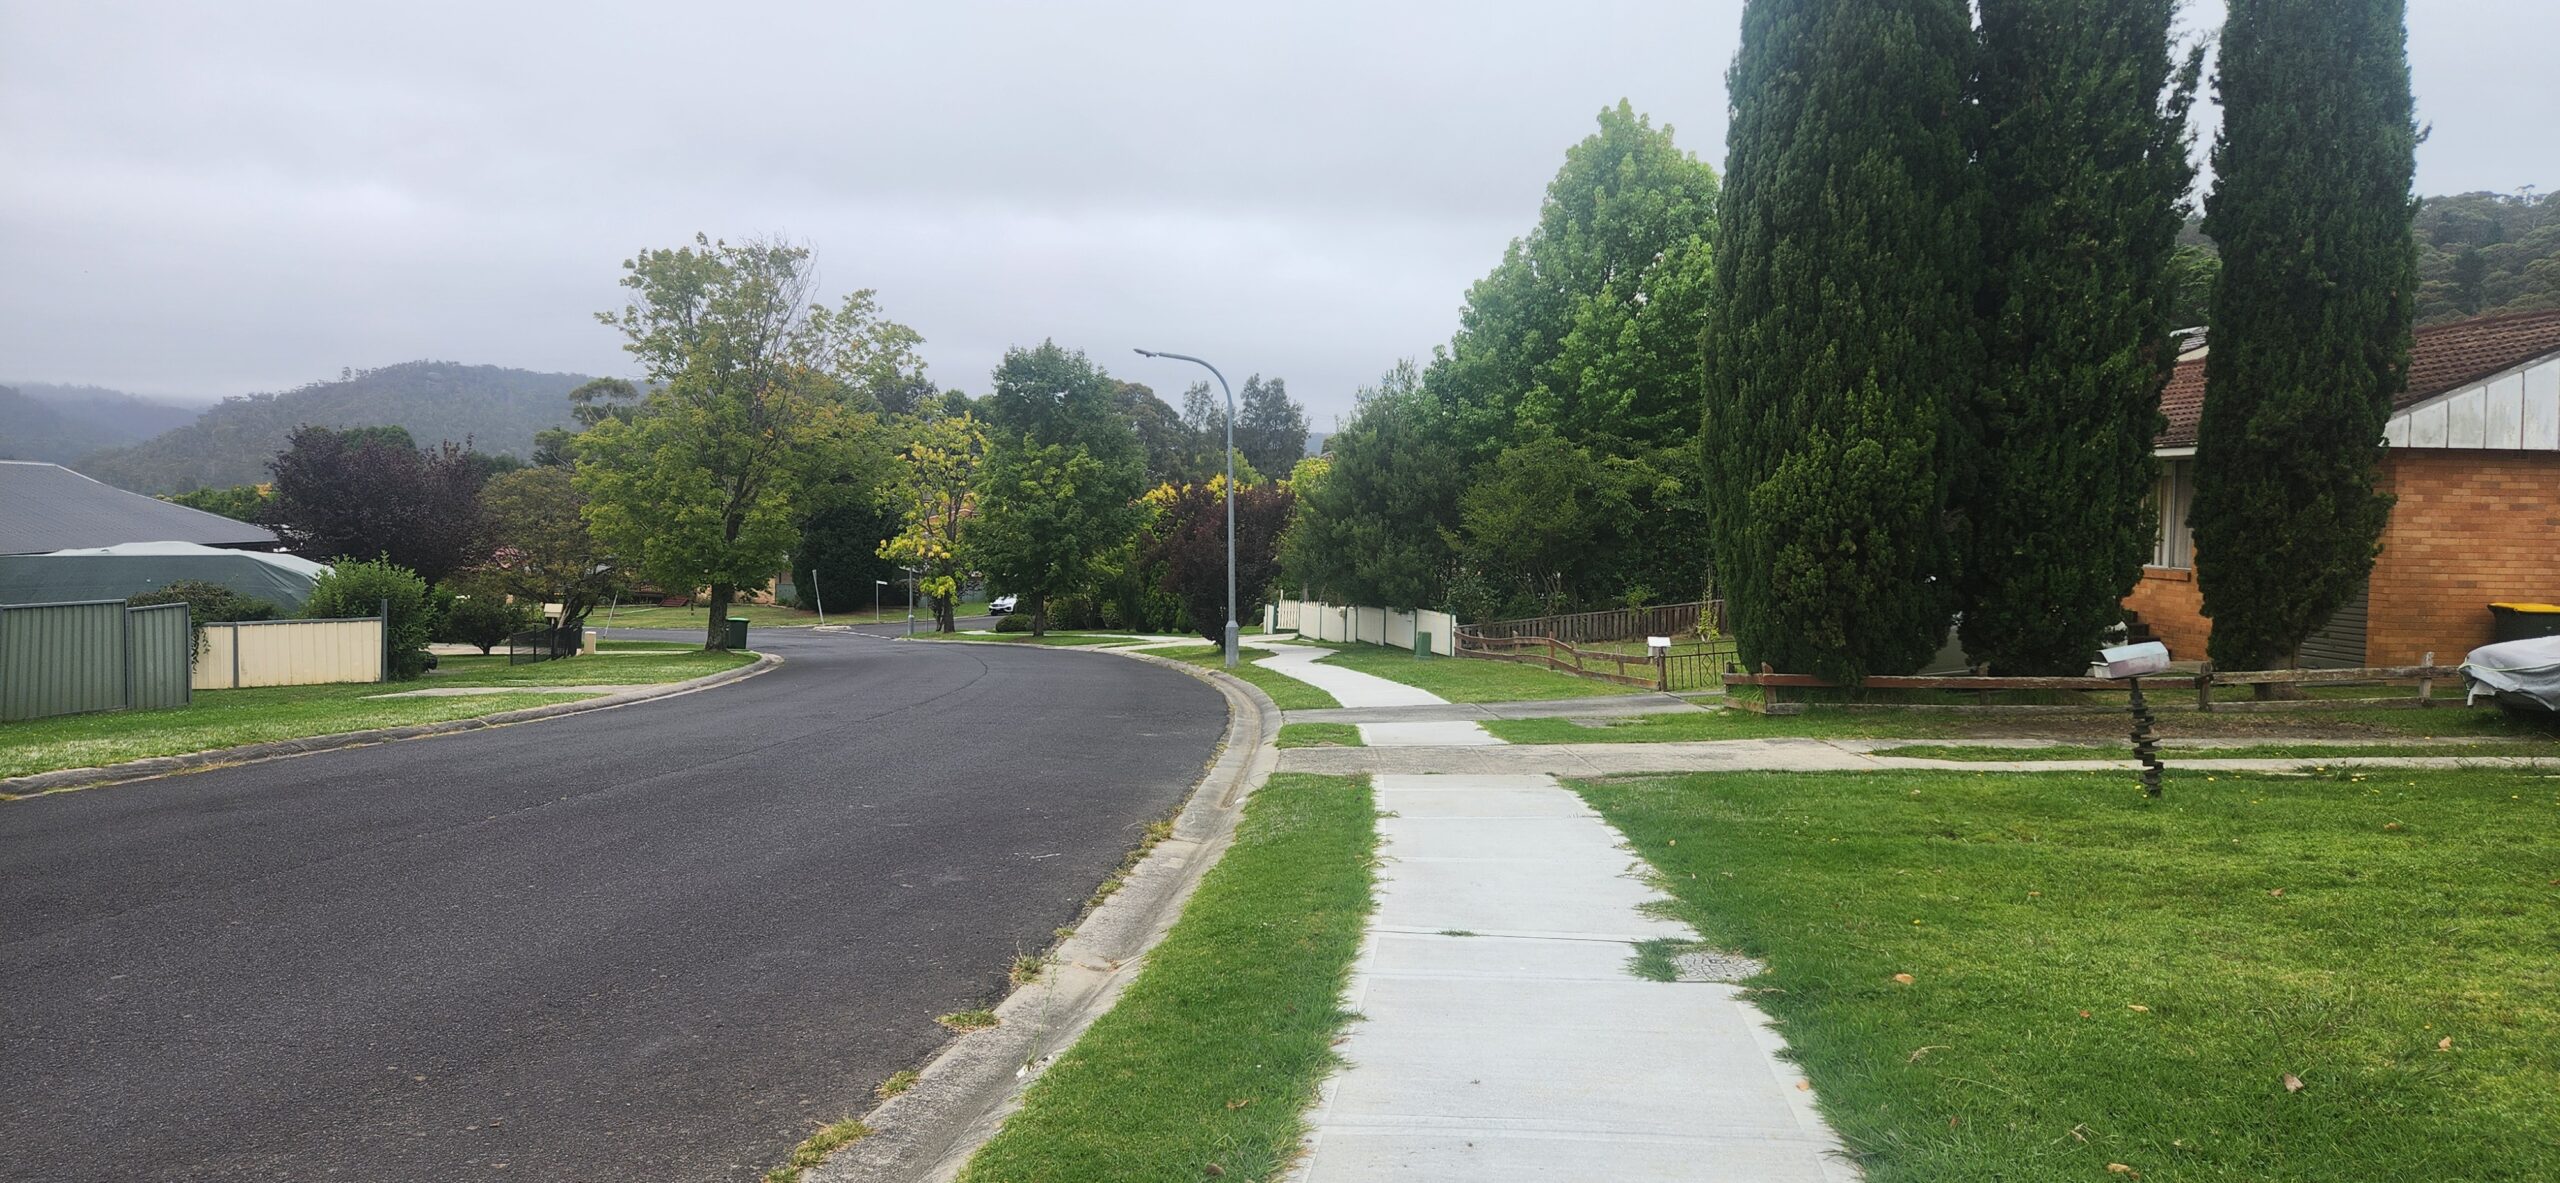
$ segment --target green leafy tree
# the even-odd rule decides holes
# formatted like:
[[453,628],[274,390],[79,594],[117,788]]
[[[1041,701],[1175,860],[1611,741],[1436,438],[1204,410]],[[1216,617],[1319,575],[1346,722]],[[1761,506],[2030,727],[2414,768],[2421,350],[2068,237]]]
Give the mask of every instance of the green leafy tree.
[[265,519],[268,500],[267,490],[263,486],[243,484],[222,488],[204,488],[166,496],[161,498],[172,503],[252,524],[262,523]]
[[1974,315],[1977,197],[1965,139],[1971,34],[1967,0],[1755,0],[1744,10],[1741,47],[1727,78],[1732,109],[1707,336],[1705,442],[1715,571],[1744,661],[1845,679],[1917,669],[1939,646],[1952,615],[1953,546],[1944,522],[1955,440],[1950,415],[1971,392],[1981,364]]
[[1472,606],[1471,615],[1527,616],[1552,612],[1619,591],[1591,586],[1609,570],[1607,560],[1624,542],[1624,526],[1633,516],[1637,487],[1646,477],[1639,462],[1610,457],[1552,434],[1542,434],[1504,450],[1461,497],[1462,559],[1497,598]]
[[492,557],[473,574],[475,593],[488,597],[511,595],[537,603],[561,604],[560,629],[579,630],[591,613],[628,587],[621,563],[598,541],[585,516],[586,501],[569,469],[538,465],[494,478],[482,489],[481,502],[492,545]]
[[974,415],[964,412],[958,416],[899,420],[892,428],[892,439],[901,440],[888,496],[899,514],[900,528],[877,551],[902,571],[916,572],[910,586],[929,601],[938,632],[956,633],[956,601],[966,569],[963,557],[976,516],[979,489],[987,462],[989,440]]
[[1431,366],[1425,385],[1457,410],[1457,438],[1470,442],[1471,460],[1487,459],[1527,431],[1550,430],[1570,440],[1667,441],[1687,436],[1697,422],[1703,312],[1718,185],[1713,168],[1675,145],[1671,127],[1656,128],[1624,101],[1599,115],[1599,131],[1567,150],[1565,162],[1548,188],[1536,228],[1511,244],[1499,266],[1470,289],[1457,336]]
[[426,646],[441,624],[427,581],[411,570],[385,559],[363,560],[340,558],[316,582],[302,612],[307,619],[368,618],[387,612],[388,675],[391,680],[414,680],[424,673],[430,658]]
[[[1277,377],[1266,379],[1257,374],[1249,376],[1239,393],[1234,445],[1248,466],[1260,473],[1285,473],[1304,455],[1307,433],[1305,410],[1287,394],[1284,380]],[[1223,431],[1209,445],[1213,460],[1224,445]]]
[[485,656],[515,633],[532,629],[541,619],[531,605],[510,601],[502,592],[477,592],[458,597],[442,611],[437,640],[474,645]]
[[581,437],[575,484],[590,500],[585,512],[598,540],[664,588],[709,588],[706,649],[726,647],[724,618],[739,586],[755,587],[784,566],[805,511],[798,500],[806,491],[865,463],[865,437],[874,427],[866,393],[916,371],[916,333],[878,315],[870,290],[854,292],[832,307],[816,303],[809,250],[767,241],[731,245],[698,236],[691,247],[646,252],[624,264],[633,302],[599,320],[621,332],[652,386],[631,419],[604,418]]
[[2204,229],[2220,247],[2222,273],[2214,304],[2192,515],[2204,613],[2214,621],[2207,654],[2225,669],[2260,669],[2286,659],[2365,583],[2392,500],[2377,490],[2382,432],[2393,398],[2405,388],[2416,284],[2411,187],[2416,142],[2402,0],[2232,0],[2222,37],[2216,84],[2222,110]]
[[1970,434],[1967,462],[1957,467],[1957,498],[1964,531],[1962,637],[1967,654],[2001,674],[2060,675],[2084,671],[2152,550],[2158,395],[2175,363],[2171,311],[2177,294],[2171,264],[2193,175],[2186,122],[2201,64],[2200,48],[2177,63],[2170,47],[2177,0],[1982,0],[1977,87],[1984,118],[1978,156],[1985,179],[1985,377],[1959,415]]
[[1131,538],[1147,516],[1136,500],[1144,487],[1144,453],[1134,430],[1116,409],[1117,384],[1082,353],[1045,342],[1035,349],[1010,349],[994,374],[994,389],[987,402],[992,444],[980,496],[980,516],[966,552],[996,587],[1021,595],[1035,635],[1045,634],[1049,598],[1084,585],[1097,555]]
[[1445,604],[1455,560],[1451,538],[1469,471],[1446,407],[1422,390],[1420,373],[1409,361],[1401,362],[1374,387],[1361,390],[1352,419],[1327,442],[1331,456],[1318,479],[1296,485],[1300,506],[1282,541],[1282,565],[1288,579],[1332,601],[1405,608]]

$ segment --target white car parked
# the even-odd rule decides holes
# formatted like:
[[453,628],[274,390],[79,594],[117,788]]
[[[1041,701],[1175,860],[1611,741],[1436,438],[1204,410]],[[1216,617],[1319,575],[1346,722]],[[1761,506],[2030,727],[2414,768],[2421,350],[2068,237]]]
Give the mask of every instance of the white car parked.
[[990,615],[1001,616],[1012,614],[1017,610],[1018,599],[1016,595],[1009,594],[993,598],[989,603],[988,608]]

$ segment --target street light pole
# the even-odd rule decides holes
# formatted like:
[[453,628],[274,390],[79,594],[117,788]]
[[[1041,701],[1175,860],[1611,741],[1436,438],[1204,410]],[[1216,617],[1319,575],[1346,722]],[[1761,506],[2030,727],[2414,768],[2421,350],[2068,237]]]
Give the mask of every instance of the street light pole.
[[884,591],[887,581],[875,579],[875,605],[874,624],[879,623],[878,619],[882,611],[881,605]]
[[1236,488],[1233,434],[1236,409],[1233,393],[1223,376],[1213,365],[1200,358],[1174,353],[1136,349],[1141,356],[1186,361],[1201,365],[1214,375],[1226,397],[1225,442],[1227,542],[1226,587],[1227,618],[1224,629],[1224,667],[1230,669],[1237,667],[1239,654],[1239,627],[1237,619],[1236,549]]

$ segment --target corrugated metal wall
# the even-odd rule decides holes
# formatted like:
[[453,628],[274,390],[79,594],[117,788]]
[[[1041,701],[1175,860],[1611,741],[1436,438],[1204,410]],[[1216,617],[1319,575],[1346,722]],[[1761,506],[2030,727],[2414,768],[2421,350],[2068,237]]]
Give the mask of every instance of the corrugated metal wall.
[[130,697],[126,705],[132,709],[162,709],[186,706],[190,700],[191,635],[188,605],[177,603],[126,610],[127,639],[125,656],[129,673],[126,682]]
[[201,689],[383,681],[384,624],[378,617],[353,619],[220,623],[207,625],[208,648],[194,670],[193,687]]
[[187,610],[183,604],[129,610],[120,600],[60,604],[0,605],[0,722],[133,707],[155,708],[187,703],[190,648]]

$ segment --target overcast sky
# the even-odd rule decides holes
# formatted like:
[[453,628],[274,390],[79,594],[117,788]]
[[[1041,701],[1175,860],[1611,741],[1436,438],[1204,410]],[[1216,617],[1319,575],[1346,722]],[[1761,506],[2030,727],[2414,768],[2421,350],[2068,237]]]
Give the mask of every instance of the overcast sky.
[[[619,262],[637,250],[713,236],[785,235],[817,248],[828,291],[873,287],[885,313],[920,330],[935,382],[979,393],[1004,347],[1052,337],[1171,397],[1197,373],[1129,355],[1133,345],[1203,354],[1229,372],[1283,375],[1323,429],[1380,370],[1448,338],[1466,287],[1533,223],[1543,186],[1601,108],[1625,97],[1721,168],[1725,71],[1736,44],[1740,2],[1557,4],[967,4],[125,4],[0,0],[0,379],[85,383],[196,398],[292,387],[339,371],[425,357],[602,374],[631,372],[595,311],[620,305]],[[2411,45],[2421,118],[2435,127],[2418,160],[2421,192],[2560,187],[2560,74],[2543,61],[2560,36],[2554,0],[2412,0]],[[2209,29],[2221,13],[2207,1],[2187,19]]]

